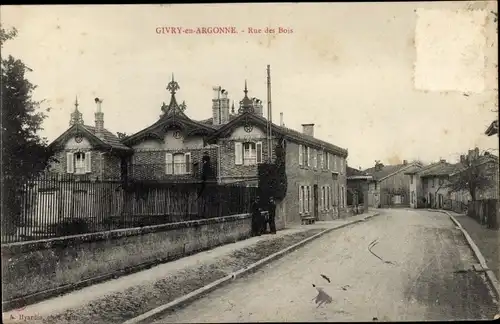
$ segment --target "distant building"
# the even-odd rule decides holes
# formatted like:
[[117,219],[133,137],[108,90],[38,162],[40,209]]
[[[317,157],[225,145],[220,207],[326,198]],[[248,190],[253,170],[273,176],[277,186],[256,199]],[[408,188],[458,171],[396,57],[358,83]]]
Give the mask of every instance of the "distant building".
[[355,169],[347,166],[347,181],[348,201],[348,205],[352,204],[355,205],[362,205],[368,209],[368,190],[369,184],[373,181],[373,177],[365,172],[360,170]]
[[368,204],[372,207],[389,207],[410,206],[410,176],[404,173],[406,171],[422,165],[418,162],[409,163],[405,160],[402,164],[392,165],[385,165],[379,161],[377,161],[374,167],[364,170],[365,173],[371,175],[372,179],[369,184],[368,191]]

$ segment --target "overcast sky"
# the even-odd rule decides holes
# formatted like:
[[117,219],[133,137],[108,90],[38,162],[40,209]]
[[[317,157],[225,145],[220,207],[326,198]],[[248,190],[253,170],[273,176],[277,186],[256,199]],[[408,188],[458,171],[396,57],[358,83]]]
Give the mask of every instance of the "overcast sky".
[[[51,141],[67,129],[75,97],[78,96],[86,124],[94,124],[95,96],[103,98],[102,108],[105,114],[105,127],[114,132],[134,133],[150,125],[158,119],[162,102],[170,100],[166,87],[173,73],[180,86],[177,99],[186,101],[188,115],[195,120],[211,117],[212,86],[219,85],[229,91],[229,97],[237,103],[242,98],[245,78],[248,83],[249,95],[261,98],[266,108],[266,65],[271,64],[273,121],[279,124],[279,113],[283,112],[286,126],[301,131],[301,123],[315,123],[315,136],[349,150],[348,164],[353,167],[371,167],[376,159],[388,164],[419,158],[427,162],[441,158],[456,160],[459,154],[477,145],[482,149],[498,149],[498,138],[482,135],[495,116],[492,110],[498,100],[495,64],[498,60],[495,30],[489,11],[496,8],[496,2],[399,3],[257,4],[121,6],[2,6],[1,20],[4,27],[17,27],[19,36],[5,45],[4,52],[21,59],[34,70],[27,77],[36,85],[35,98],[48,100],[44,107],[51,107],[43,134]],[[162,26],[190,28],[216,26],[235,26],[240,33],[229,35],[178,35],[156,34],[156,28]],[[292,28],[293,34],[247,34],[247,28]],[[421,10],[430,8],[441,9],[432,16]],[[459,8],[484,9],[484,12],[460,11]],[[462,20],[453,18],[462,12]]]

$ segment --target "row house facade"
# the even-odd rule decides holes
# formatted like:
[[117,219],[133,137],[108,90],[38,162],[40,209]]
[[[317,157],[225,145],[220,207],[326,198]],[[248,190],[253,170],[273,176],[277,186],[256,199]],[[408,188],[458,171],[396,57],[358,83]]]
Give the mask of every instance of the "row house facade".
[[403,163],[394,165],[385,165],[379,161],[376,162],[374,167],[364,170],[365,174],[372,175],[368,185],[368,206],[373,207],[400,207],[409,206],[411,201],[410,190],[410,177],[405,173],[409,170],[421,167],[419,162],[408,163],[405,159]]
[[[274,150],[268,149],[270,143],[273,148],[278,144],[284,146],[286,155],[287,195],[283,201],[278,202],[277,226],[283,228],[288,223],[300,222],[302,218],[312,217],[319,220],[337,218],[346,208],[346,166],[347,150],[314,137],[314,124],[304,124],[302,132],[268,122],[263,116],[262,100],[249,97],[246,82],[242,99],[237,110],[230,103],[227,92],[219,87],[212,88],[214,93],[211,105],[212,117],[202,120],[194,120],[188,117],[185,102],[178,104],[176,94],[180,87],[173,77],[167,88],[171,96],[169,105],[162,103],[160,119],[140,131],[127,137],[119,138],[104,128],[104,121],[101,106],[102,100],[97,99],[96,126],[88,126],[84,124],[77,104],[72,114],[70,128],[50,145],[59,161],[50,168],[53,172],[77,174],[84,174],[99,180],[115,179],[125,174],[129,179],[143,181],[175,181],[202,182],[202,174],[209,177],[203,180],[221,184],[230,183],[251,186],[258,186],[258,164],[275,160]],[[272,136],[268,142],[267,125],[271,126]]]
[[461,155],[459,163],[450,163],[443,159],[438,162],[430,164],[424,167],[414,168],[405,172],[410,178],[410,188],[412,200],[410,207],[415,208],[423,207],[438,208],[444,208],[448,203],[467,205],[472,201],[472,197],[468,189],[456,190],[451,190],[450,186],[463,171],[472,163],[477,167],[478,172],[486,178],[485,184],[483,188],[478,188],[475,193],[476,200],[494,199],[498,199],[498,157],[487,152],[480,156],[479,149],[469,150],[468,155]]

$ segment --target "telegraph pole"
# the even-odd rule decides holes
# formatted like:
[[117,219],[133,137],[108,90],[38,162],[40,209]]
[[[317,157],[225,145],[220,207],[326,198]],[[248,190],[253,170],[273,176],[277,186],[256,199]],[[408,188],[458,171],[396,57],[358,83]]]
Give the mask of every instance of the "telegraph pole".
[[268,139],[268,157],[270,163],[272,160],[273,149],[272,148],[272,116],[271,95],[271,82],[270,69],[270,65],[267,65],[267,97],[268,123],[268,127],[267,131]]

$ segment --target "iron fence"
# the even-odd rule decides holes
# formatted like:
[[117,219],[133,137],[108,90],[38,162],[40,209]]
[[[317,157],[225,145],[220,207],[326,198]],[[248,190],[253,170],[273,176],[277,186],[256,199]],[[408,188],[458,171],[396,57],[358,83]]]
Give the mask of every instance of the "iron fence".
[[88,177],[68,175],[45,176],[27,182],[19,192],[19,213],[10,217],[2,216],[2,243],[6,243],[96,232],[135,227],[177,222],[247,213],[251,202],[257,193],[257,188],[233,185],[190,183],[133,182],[126,185],[120,181],[94,181]]
[[500,229],[500,220],[498,200],[496,199],[487,199],[483,200],[479,200],[471,202],[467,214],[468,216],[473,218],[479,223],[491,229]]
[[457,213],[467,213],[468,208],[468,204],[465,203],[461,201],[451,200],[453,199],[448,199],[443,202],[443,209],[453,211]]

